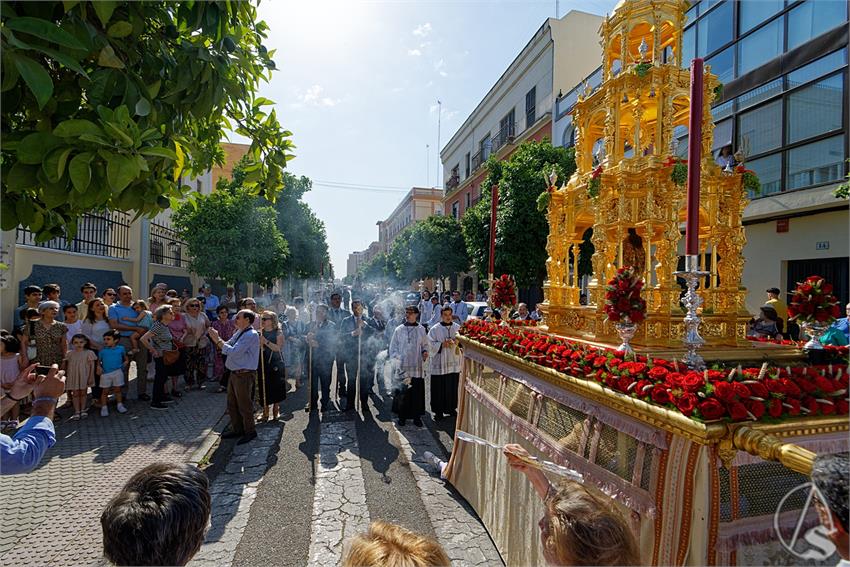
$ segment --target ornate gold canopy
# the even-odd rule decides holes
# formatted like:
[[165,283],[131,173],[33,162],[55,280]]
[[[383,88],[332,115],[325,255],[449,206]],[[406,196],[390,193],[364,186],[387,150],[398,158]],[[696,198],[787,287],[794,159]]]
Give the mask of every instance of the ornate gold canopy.
[[[576,172],[562,188],[552,188],[549,206],[548,279],[544,284],[548,329],[556,333],[601,342],[617,341],[615,329],[604,314],[605,284],[622,265],[633,265],[641,271],[646,283],[647,316],[632,343],[639,346],[670,347],[681,346],[683,312],[679,301],[682,290],[674,275],[680,262],[679,245],[685,214],[686,188],[671,179],[676,154],[675,127],[688,128],[690,71],[681,68],[681,33],[688,4],[683,0],[625,0],[602,25],[603,82],[595,92],[587,88],[574,107],[573,119],[576,129]],[[747,313],[744,306],[746,291],[740,284],[744,263],[742,251],[746,241],[741,221],[747,199],[739,174],[722,171],[712,157],[713,123],[709,109],[719,82],[706,65],[703,119],[700,213],[700,268],[710,273],[699,289],[705,303],[701,333],[708,346],[733,346],[745,344]],[[592,274],[585,287],[577,271],[580,249],[587,230],[592,229]]]

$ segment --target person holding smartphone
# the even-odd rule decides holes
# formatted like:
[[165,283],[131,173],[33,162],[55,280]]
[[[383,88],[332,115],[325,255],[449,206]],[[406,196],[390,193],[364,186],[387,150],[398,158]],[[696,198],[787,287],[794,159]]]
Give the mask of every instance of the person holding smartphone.
[[12,387],[0,402],[0,415],[4,414],[21,400],[34,393],[31,415],[12,438],[0,433],[0,475],[25,474],[35,469],[48,449],[55,444],[55,429],[52,421],[59,396],[64,392],[65,384],[64,372],[59,370],[58,365],[54,364],[49,368],[32,364],[23,370]]

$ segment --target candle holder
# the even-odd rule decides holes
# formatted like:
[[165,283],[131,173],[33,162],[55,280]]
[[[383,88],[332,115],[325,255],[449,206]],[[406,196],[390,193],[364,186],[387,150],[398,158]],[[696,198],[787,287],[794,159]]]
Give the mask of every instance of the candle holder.
[[695,255],[685,255],[685,270],[673,272],[675,276],[683,278],[686,282],[687,288],[683,301],[687,311],[684,318],[685,330],[683,342],[687,349],[687,353],[682,360],[693,370],[705,370],[705,363],[703,359],[696,351],[706,343],[699,333],[699,327],[701,323],[701,317],[696,312],[703,302],[701,297],[697,294],[696,290],[700,280],[709,274],[699,270],[699,257]]

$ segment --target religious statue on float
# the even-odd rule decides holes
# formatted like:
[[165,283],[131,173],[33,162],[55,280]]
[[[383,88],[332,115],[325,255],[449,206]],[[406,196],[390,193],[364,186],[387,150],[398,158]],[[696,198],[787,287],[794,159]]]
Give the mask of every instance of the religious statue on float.
[[[687,140],[690,109],[689,61],[682,61],[682,31],[688,3],[683,0],[636,0],[621,2],[601,26],[603,53],[603,82],[595,91],[587,87],[574,106],[576,171],[564,186],[550,188],[548,215],[550,228],[544,310],[550,332],[601,342],[617,342],[616,328],[605,316],[605,285],[621,267],[631,266],[645,280],[646,318],[632,341],[635,346],[681,347],[683,332],[682,288],[674,272],[683,267],[682,224],[685,220],[686,188],[682,174],[688,144],[700,144],[699,247],[699,268],[707,273],[698,290],[704,300],[701,331],[709,348],[746,345],[746,291],[741,285],[745,239],[741,216],[748,199],[739,171],[723,171],[712,157],[713,125],[709,107],[722,95],[717,78],[707,66],[704,76],[701,140]],[[579,252],[587,231],[592,230],[592,273],[588,283],[578,275]]]

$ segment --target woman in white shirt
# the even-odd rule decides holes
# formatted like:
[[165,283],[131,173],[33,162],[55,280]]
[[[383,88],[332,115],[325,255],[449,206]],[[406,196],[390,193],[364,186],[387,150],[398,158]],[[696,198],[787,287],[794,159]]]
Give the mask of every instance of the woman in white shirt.
[[186,334],[183,340],[186,350],[186,372],[185,377],[187,389],[195,385],[199,389],[203,389],[207,370],[207,351],[209,344],[207,333],[210,323],[202,309],[201,302],[195,298],[191,298],[185,304],[186,313],[183,315],[186,323]]

